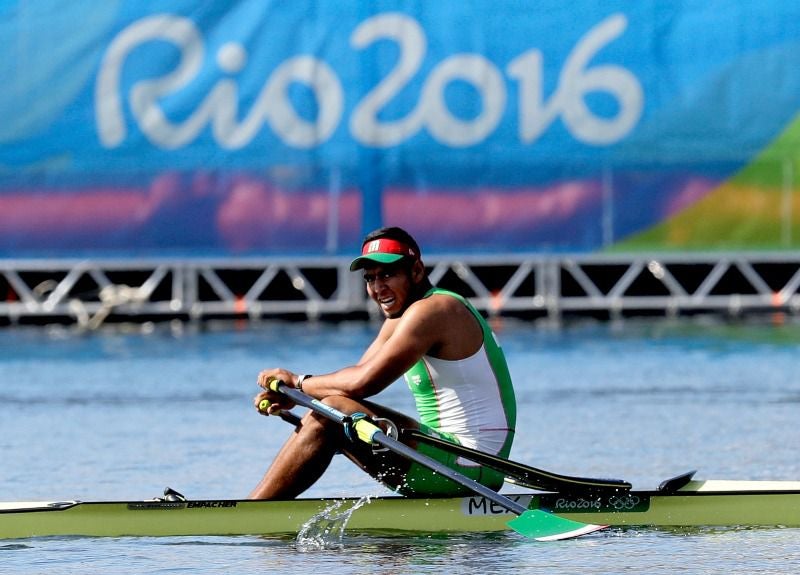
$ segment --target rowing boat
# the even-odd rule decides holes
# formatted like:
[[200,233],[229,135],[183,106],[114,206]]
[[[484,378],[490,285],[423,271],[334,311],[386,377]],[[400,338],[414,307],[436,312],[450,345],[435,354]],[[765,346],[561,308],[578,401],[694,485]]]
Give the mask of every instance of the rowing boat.
[[[162,500],[87,502],[74,501],[0,503],[0,539],[52,536],[176,536],[277,535],[295,533],[307,522],[333,505],[356,506],[358,499],[341,500],[304,498],[284,501],[220,500]],[[528,509],[541,509],[576,521],[614,526],[655,526],[659,527],[728,526],[800,527],[800,481],[748,481],[692,480],[690,473],[662,483],[658,489],[623,491],[596,495],[534,492],[505,494]],[[414,533],[459,532],[486,532],[507,530],[511,512],[481,495],[460,498],[414,499],[395,496],[375,497],[354,510],[347,524],[349,532],[390,531]]]

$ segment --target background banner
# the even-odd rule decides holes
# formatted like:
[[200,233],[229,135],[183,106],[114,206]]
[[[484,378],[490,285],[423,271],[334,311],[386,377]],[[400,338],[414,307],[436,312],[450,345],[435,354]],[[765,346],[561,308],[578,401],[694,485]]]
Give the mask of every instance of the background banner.
[[221,255],[352,253],[364,232],[380,225],[404,225],[430,252],[766,249],[792,249],[800,246],[798,176],[800,85],[800,3],[786,0],[685,3],[669,1],[444,0],[437,2],[200,1],[138,2],[74,0],[42,0],[0,4],[0,119],[0,256]]

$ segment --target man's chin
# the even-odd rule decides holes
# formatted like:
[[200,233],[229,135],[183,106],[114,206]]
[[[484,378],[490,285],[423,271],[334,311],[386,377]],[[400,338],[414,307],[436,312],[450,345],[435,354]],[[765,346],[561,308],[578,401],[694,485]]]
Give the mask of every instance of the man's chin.
[[386,319],[394,319],[402,315],[402,312],[395,311],[391,310],[388,310],[379,305],[379,309]]
[[378,303],[378,307],[386,319],[396,319],[402,316],[406,308],[396,309],[392,310],[390,309],[388,310]]

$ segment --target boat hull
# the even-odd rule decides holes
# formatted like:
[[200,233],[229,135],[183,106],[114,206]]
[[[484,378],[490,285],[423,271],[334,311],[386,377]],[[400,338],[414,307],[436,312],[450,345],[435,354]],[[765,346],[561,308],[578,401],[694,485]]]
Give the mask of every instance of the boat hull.
[[[341,511],[356,504],[356,499],[299,499],[286,501],[215,500],[171,501],[16,503],[0,504],[0,539],[52,536],[105,536],[276,535],[296,533],[304,523],[338,503]],[[571,496],[563,494],[507,494],[529,508],[540,508],[577,521],[616,526],[771,526],[800,527],[800,482],[693,482],[675,492],[637,491],[601,496]],[[448,532],[486,532],[506,530],[512,514],[482,497],[430,499],[412,499],[397,497],[377,497],[356,509],[346,523],[349,531],[392,531],[425,533]]]

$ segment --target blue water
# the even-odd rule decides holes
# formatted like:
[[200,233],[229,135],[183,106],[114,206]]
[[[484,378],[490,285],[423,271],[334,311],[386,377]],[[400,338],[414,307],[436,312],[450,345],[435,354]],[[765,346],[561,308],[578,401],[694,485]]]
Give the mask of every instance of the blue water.
[[[290,430],[283,421],[257,416],[251,405],[257,372],[265,367],[280,366],[314,374],[355,362],[377,329],[368,323],[312,324],[263,323],[245,327],[228,324],[195,329],[185,326],[116,327],[89,334],[65,328],[17,328],[0,330],[0,500],[141,499],[158,496],[167,484],[192,498],[232,498],[247,495]],[[547,469],[570,474],[622,477],[645,489],[668,477],[695,468],[699,477],[718,479],[800,479],[800,426],[800,324],[733,323],[705,320],[593,323],[557,328],[535,323],[507,321],[495,327],[507,353],[518,394],[520,419],[513,457]],[[557,544],[535,544],[513,534],[426,537],[345,535],[340,549],[299,553],[292,538],[233,537],[183,538],[65,538],[0,541],[0,570],[4,574],[69,573],[210,574],[316,572],[327,569],[338,573],[653,573],[793,573],[800,569],[799,529],[706,529],[682,531],[646,530],[613,531]],[[375,495],[388,493],[340,457],[308,496]],[[397,383],[378,398],[402,410],[414,411],[403,383]]]

